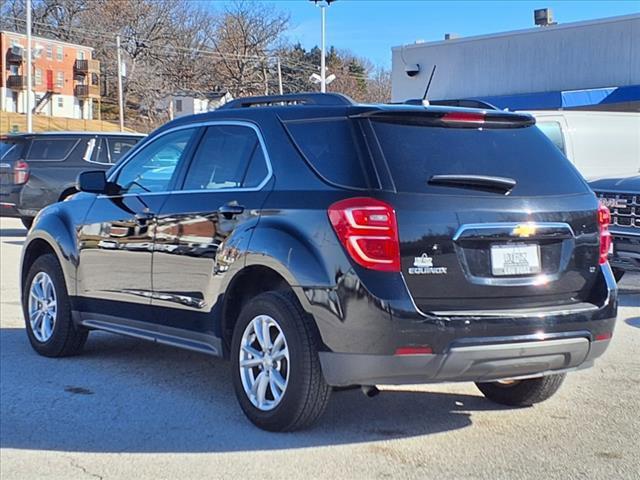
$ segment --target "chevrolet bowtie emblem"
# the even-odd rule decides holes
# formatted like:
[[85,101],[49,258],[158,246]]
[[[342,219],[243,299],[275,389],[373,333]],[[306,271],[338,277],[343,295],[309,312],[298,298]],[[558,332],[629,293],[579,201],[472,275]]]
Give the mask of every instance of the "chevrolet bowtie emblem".
[[531,224],[521,224],[513,228],[512,235],[523,238],[529,237],[535,234],[537,229],[535,225]]

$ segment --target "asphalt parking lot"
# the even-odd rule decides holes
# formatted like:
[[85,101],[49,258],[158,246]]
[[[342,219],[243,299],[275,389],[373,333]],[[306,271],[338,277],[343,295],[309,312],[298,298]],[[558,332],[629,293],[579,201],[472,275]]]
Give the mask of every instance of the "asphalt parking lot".
[[312,430],[289,434],[272,434],[258,430],[245,419],[233,396],[227,362],[138,340],[93,332],[82,356],[52,360],[37,356],[28,345],[19,304],[17,279],[20,252],[25,233],[19,221],[2,218],[0,224],[0,478],[40,478],[260,478],[506,478],[640,478],[640,418],[640,276],[629,276],[623,281],[620,314],[611,347],[593,369],[571,374],[558,394],[547,402],[528,409],[510,409],[487,402],[472,384],[384,388],[379,396],[369,400],[356,390],[335,393],[326,414]]

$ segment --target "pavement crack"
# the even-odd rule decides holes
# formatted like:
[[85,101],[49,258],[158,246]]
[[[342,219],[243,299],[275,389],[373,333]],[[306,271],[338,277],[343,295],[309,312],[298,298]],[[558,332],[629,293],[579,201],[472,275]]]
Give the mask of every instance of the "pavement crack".
[[81,471],[86,475],[103,480],[104,480],[104,477],[98,474],[93,473],[88,471],[85,467],[76,462],[73,458],[70,458],[70,464],[72,467]]

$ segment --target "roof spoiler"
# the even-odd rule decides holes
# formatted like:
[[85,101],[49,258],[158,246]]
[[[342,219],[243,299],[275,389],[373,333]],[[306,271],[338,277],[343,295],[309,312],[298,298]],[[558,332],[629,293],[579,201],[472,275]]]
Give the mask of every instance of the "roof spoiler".
[[529,114],[505,112],[500,110],[484,110],[460,108],[450,108],[439,106],[429,106],[422,109],[384,109],[371,110],[351,115],[351,118],[367,118],[382,122],[421,126],[431,126],[455,128],[520,128],[535,125],[535,118]]
[[[493,110],[500,110],[499,108],[485,101],[473,99],[452,99],[448,100],[429,100],[427,105],[440,106],[447,106],[469,108],[475,108]],[[424,105],[423,100],[421,99],[408,99],[400,104],[415,105]]]
[[324,106],[350,106],[354,105],[353,100],[346,96],[338,93],[295,93],[293,94],[262,96],[256,96],[237,99],[229,102],[218,109],[221,110],[236,109],[254,107],[281,106],[303,105]]

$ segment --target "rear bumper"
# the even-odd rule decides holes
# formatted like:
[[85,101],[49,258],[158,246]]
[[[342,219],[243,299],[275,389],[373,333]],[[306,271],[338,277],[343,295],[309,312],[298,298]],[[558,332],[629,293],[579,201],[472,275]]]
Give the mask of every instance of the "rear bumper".
[[0,200],[0,217],[19,217],[21,216],[19,212],[16,207],[15,203],[7,202],[9,201]]
[[482,339],[476,339],[477,344],[454,346],[445,354],[425,355],[375,355],[320,352],[320,359],[326,382],[333,386],[391,384],[406,384],[469,381],[484,382],[506,379],[526,378],[547,375],[591,366],[594,359],[602,355],[609,344],[609,340],[591,341],[586,335],[567,338],[552,338],[543,340],[519,341],[508,337],[503,339],[506,343],[482,343]]
[[19,208],[20,204],[20,194],[21,186],[9,185],[3,185],[0,191],[0,216],[7,217],[21,217],[22,215]]
[[[315,319],[323,344],[320,358],[325,377],[330,384],[337,386],[380,383],[399,384],[462,381],[489,381],[497,379],[539,376],[588,366],[603,353],[614,330],[618,304],[616,283],[609,265],[603,265],[593,287],[593,301],[568,305],[491,311],[438,312],[424,313],[417,308],[410,297],[404,296],[405,287],[401,284],[395,291],[393,284],[389,283],[388,296],[398,293],[393,300],[383,300],[374,296],[359,283],[353,280],[336,292],[316,289],[304,289],[298,293],[304,307]],[[396,355],[398,348],[428,348],[433,354],[417,355]]]

